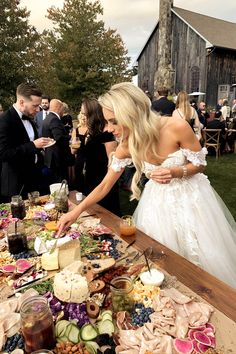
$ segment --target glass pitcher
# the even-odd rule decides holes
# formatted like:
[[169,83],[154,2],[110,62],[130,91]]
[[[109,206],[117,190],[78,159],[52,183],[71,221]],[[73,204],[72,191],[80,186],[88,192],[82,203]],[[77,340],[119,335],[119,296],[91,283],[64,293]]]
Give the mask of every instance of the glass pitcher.
[[63,180],[59,189],[55,192],[54,199],[55,207],[57,211],[65,213],[68,211],[68,204],[67,187],[67,181],[65,180]]

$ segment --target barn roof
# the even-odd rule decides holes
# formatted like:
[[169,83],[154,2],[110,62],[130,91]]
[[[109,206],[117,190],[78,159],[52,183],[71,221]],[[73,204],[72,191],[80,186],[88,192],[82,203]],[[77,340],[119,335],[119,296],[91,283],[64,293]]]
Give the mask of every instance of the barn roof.
[[[196,32],[200,36],[206,41],[206,47],[218,47],[236,50],[236,23],[234,23],[218,19],[176,7],[173,7],[172,12],[176,15]],[[159,21],[157,23],[144,46],[141,51],[137,59],[138,60],[152,37],[156,31],[158,27]]]
[[173,12],[177,15],[202,37],[213,46],[218,47],[231,49],[236,50],[236,23],[229,22],[208,16],[189,11],[181,8],[173,7]]

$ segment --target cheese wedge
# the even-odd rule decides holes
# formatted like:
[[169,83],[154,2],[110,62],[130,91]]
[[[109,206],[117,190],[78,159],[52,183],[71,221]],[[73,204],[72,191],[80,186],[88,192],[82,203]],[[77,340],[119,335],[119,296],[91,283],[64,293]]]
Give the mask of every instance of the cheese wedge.
[[57,248],[51,253],[43,253],[41,259],[42,268],[45,270],[54,270],[59,269],[59,261],[58,263],[59,255],[59,251]]
[[76,240],[71,240],[71,241],[59,247],[59,265],[60,269],[64,269],[67,266],[74,262],[74,261],[81,260],[80,243],[78,239],[74,239]]

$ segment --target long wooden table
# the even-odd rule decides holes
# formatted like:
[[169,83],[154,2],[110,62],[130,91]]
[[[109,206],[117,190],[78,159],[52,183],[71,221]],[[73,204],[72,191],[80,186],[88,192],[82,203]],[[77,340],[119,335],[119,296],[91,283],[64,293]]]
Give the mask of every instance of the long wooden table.
[[[183,284],[209,303],[232,320],[236,322],[236,290],[216,278],[200,268],[148,236],[139,230],[137,230],[136,235],[121,238],[129,243],[135,239],[136,241],[133,246],[135,248],[139,251],[143,251],[148,247],[152,247],[155,259],[154,262],[160,267],[171,275],[177,277],[178,281]],[[90,214],[94,214],[101,219],[102,224],[108,227],[118,235],[119,235],[119,226],[120,218],[118,217],[99,205],[96,205],[86,211]],[[76,205],[75,192],[71,192],[69,199]]]

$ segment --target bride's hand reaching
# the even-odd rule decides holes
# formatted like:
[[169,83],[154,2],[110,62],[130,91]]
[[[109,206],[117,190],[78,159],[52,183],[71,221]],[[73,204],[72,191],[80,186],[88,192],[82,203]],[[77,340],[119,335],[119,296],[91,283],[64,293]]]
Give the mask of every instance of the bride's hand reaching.
[[61,216],[57,224],[58,230],[56,237],[60,237],[61,233],[69,228],[69,226],[77,220],[78,215],[74,213],[73,209],[72,211],[69,212]]
[[164,168],[160,168],[156,170],[151,172],[150,175],[150,179],[154,180],[155,182],[163,184],[167,184],[170,183],[170,182],[173,177],[170,169]]

